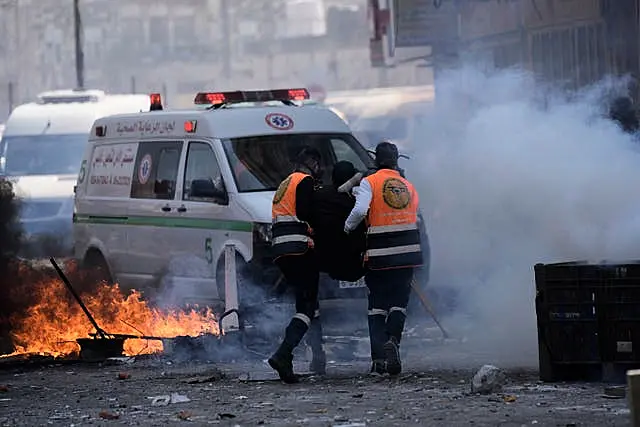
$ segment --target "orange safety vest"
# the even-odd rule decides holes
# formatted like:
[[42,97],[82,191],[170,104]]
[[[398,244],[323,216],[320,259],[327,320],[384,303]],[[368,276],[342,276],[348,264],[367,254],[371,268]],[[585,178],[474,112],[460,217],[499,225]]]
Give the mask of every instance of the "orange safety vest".
[[272,246],[275,258],[286,255],[300,255],[306,253],[309,248],[313,246],[313,241],[311,237],[308,224],[298,219],[296,209],[296,192],[298,184],[305,178],[311,175],[298,172],[294,172],[283,181],[278,188],[274,196],[272,204]]
[[399,172],[391,169],[382,169],[365,178],[371,186],[372,192],[372,199],[367,217],[368,230],[367,235],[367,250],[365,256],[365,262],[367,267],[372,270],[379,270],[420,266],[423,262],[418,224],[417,224],[419,200],[418,194],[412,184],[401,176]]

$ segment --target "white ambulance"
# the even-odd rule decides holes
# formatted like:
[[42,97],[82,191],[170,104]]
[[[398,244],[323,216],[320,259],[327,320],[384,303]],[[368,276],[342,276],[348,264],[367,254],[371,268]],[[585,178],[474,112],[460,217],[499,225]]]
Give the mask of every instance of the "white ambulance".
[[[303,146],[312,146],[321,151],[325,182],[330,182],[333,164],[341,160],[351,161],[357,169],[364,171],[374,166],[371,157],[352,134],[346,123],[328,108],[320,106],[302,106],[297,102],[309,97],[306,89],[213,93],[201,93],[196,96],[196,110],[157,111],[108,117],[97,120],[90,134],[90,141],[81,164],[75,201],[74,227],[75,255],[84,265],[100,267],[125,289],[135,288],[151,292],[161,283],[180,298],[173,303],[200,303],[227,308],[235,306],[226,294],[225,267],[237,270],[237,286],[241,305],[265,301],[281,282],[280,273],[273,265],[270,255],[271,203],[275,190],[292,169],[292,160]],[[322,288],[325,299],[341,299],[364,296],[363,283],[336,283]]]
[[60,90],[40,93],[36,101],[18,106],[8,118],[0,146],[2,165],[1,173],[14,182],[15,190],[21,201],[21,214],[20,219],[25,235],[25,247],[31,242],[40,247],[44,236],[57,243],[48,249],[57,252],[38,255],[70,255],[72,250],[71,233],[74,189],[81,159],[88,143],[89,131],[97,118],[120,113],[148,111],[150,107],[149,95],[108,95],[99,90]]

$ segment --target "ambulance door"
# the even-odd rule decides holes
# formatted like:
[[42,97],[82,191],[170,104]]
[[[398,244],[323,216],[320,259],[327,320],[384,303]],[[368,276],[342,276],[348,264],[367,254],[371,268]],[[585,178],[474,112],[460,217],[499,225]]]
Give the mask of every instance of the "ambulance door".
[[[233,242],[246,248],[251,246],[252,228],[249,222],[239,220],[237,211],[233,207],[221,167],[225,160],[222,150],[218,150],[219,158],[213,144],[220,144],[220,141],[211,142],[194,140],[187,142],[180,215],[185,226],[182,230],[184,237],[180,239],[180,245],[183,252],[192,255],[202,282],[199,286],[190,287],[197,295],[189,295],[189,299],[207,300],[220,298],[215,285],[216,272],[218,261],[223,254],[225,242]],[[184,282],[192,282],[196,279],[192,277]],[[202,273],[204,267],[206,274]],[[183,289],[186,294],[188,289]]]
[[184,141],[174,140],[159,140],[155,141],[144,141],[139,143],[132,183],[130,205],[128,211],[126,271],[127,280],[139,286],[159,283],[166,274],[171,250],[175,243],[175,237],[172,232],[178,217],[178,182],[181,171]]

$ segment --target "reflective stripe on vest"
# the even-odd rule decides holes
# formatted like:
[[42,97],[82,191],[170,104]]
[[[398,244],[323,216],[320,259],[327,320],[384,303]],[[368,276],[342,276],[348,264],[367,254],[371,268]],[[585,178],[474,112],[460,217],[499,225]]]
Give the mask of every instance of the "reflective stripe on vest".
[[417,223],[418,195],[413,186],[396,171],[387,169],[383,169],[366,178],[372,189],[372,199],[367,219],[369,226],[367,233],[367,249],[365,258],[368,269],[377,270],[418,266],[423,264],[419,229]]
[[296,192],[298,184],[309,175],[297,172],[294,172],[282,182],[275,193],[272,205],[272,246],[275,258],[285,255],[297,255],[305,253],[313,244],[308,227],[306,223],[298,219],[296,209]]

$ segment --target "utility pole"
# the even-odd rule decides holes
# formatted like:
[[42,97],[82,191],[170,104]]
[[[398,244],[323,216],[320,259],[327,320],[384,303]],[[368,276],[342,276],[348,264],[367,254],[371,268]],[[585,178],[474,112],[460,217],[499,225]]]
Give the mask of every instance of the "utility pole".
[[82,38],[82,25],[79,4],[79,0],[73,0],[74,10],[74,18],[75,52],[75,58],[76,78],[77,82],[76,85],[78,90],[84,90],[85,87],[84,82],[84,56]]
[[221,19],[222,23],[223,51],[223,73],[226,79],[231,79],[231,47],[230,24],[229,0],[221,0]]

